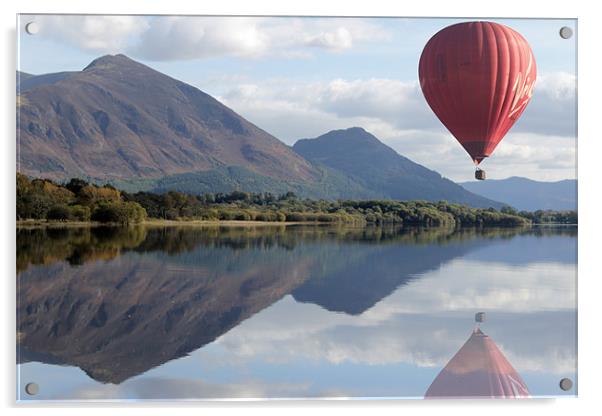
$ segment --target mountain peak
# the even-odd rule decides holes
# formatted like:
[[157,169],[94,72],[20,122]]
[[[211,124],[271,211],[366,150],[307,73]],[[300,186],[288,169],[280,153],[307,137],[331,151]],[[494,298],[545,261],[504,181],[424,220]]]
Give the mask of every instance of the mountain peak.
[[383,144],[373,135],[361,127],[349,127],[351,128],[334,130],[328,132],[316,138],[308,139],[301,139],[296,142],[294,146],[295,149],[303,149],[318,143],[323,146],[327,146],[340,151],[346,151],[366,147],[380,147],[378,146],[389,149]]
[[339,131],[351,133],[363,133],[370,134],[363,128],[358,126],[354,126],[346,129],[333,130],[335,131]]
[[83,71],[94,69],[104,68],[104,69],[131,64],[143,65],[123,54],[118,54],[112,55],[108,54],[95,59],[91,63],[84,68]]
[[333,139],[374,139],[378,141],[376,137],[364,129],[365,128],[354,126],[356,127],[352,127],[344,129],[333,130],[319,137],[318,139],[322,138]]

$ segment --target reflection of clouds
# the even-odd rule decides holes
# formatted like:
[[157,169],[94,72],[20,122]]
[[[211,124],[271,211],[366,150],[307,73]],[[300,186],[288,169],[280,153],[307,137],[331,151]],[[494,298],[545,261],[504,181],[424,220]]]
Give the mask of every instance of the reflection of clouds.
[[[542,371],[558,373],[575,371],[575,292],[574,267],[561,264],[513,267],[460,261],[449,263],[444,270],[431,272],[401,288],[358,317],[332,313],[313,305],[295,303],[291,297],[287,297],[217,340],[225,359],[257,358],[275,363],[307,359],[316,362],[326,361],[332,364],[347,362],[372,365],[407,363],[423,366],[440,366],[446,363],[468,337],[471,329],[473,313],[478,310],[487,311],[490,320],[484,327],[518,371]],[[211,355],[211,362],[220,363],[219,355],[214,350]],[[205,361],[202,349],[198,354]]]
[[76,390],[69,396],[76,400],[109,400],[117,398],[150,399],[156,400],[179,399],[216,399],[239,398],[284,397],[304,397],[308,395],[309,385],[305,383],[284,383],[270,384],[255,380],[238,383],[226,383],[222,384],[205,382],[201,380],[152,377],[137,378],[120,385],[87,385]]
[[398,290],[383,302],[366,313],[385,317],[394,313],[425,313],[481,309],[488,311],[497,310],[507,312],[531,312],[543,310],[571,309],[576,307],[575,283],[576,271],[574,265],[554,264],[545,264],[514,266],[492,263],[468,262],[457,260],[446,264],[445,268],[433,272],[415,281],[402,290]]

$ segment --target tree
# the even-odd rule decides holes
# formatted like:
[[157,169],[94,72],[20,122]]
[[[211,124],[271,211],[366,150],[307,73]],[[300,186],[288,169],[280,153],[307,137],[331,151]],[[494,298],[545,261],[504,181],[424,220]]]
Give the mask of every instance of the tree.
[[71,218],[71,212],[68,206],[64,205],[54,205],[47,211],[46,218],[49,220],[58,220],[63,221],[67,220]]
[[65,184],[65,188],[66,188],[72,192],[77,195],[81,190],[83,188],[89,185],[90,184],[86,181],[82,179],[78,178],[71,178],[69,182]]
[[90,220],[91,216],[90,208],[86,206],[76,205],[69,207],[71,212],[71,218],[75,220],[84,222]]
[[81,188],[77,195],[78,202],[82,205],[91,206],[97,205],[102,202],[116,202],[121,201],[121,193],[117,190],[111,187],[98,187],[94,185],[88,185]]
[[505,214],[514,215],[518,215],[518,211],[514,208],[510,206],[503,206],[500,211],[501,212]]
[[104,223],[117,223],[122,224],[139,223],[146,219],[146,212],[142,206],[136,202],[103,202],[96,207],[91,217],[92,220]]

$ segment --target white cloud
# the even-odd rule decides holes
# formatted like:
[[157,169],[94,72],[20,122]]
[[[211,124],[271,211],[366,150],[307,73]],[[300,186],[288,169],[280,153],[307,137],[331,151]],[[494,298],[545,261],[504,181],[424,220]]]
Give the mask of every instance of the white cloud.
[[321,49],[336,52],[347,50],[363,42],[389,39],[389,34],[380,26],[357,19],[312,19],[288,18],[230,17],[175,16],[148,17],[138,16],[83,16],[47,15],[36,17],[42,35],[86,51],[105,53],[126,53],[138,58],[157,61],[200,59],[218,56],[230,56],[255,58],[264,56],[311,57],[311,49]]
[[39,27],[39,35],[70,45],[83,50],[98,53],[121,53],[128,47],[132,38],[148,30],[149,26],[147,20],[139,16],[100,16],[60,15],[42,15],[34,17]]
[[540,74],[535,84],[532,100],[512,130],[514,132],[523,132],[561,136],[575,136],[577,123],[576,114],[576,95],[577,87],[575,75],[562,72],[554,72],[556,73]]
[[353,45],[353,35],[346,27],[339,27],[334,30],[329,32],[324,32],[309,36],[306,43],[309,46],[323,47],[323,48],[335,50],[342,50],[351,48]]
[[[481,165],[487,172],[488,177],[492,179],[502,179],[511,176],[519,176],[546,181],[576,178],[576,138],[570,137],[530,133],[510,132],[498,146],[492,156],[484,160]],[[450,178],[459,181],[467,181],[474,180],[470,158],[451,134],[443,132],[438,133],[428,130],[416,130],[404,132],[398,135],[383,140],[395,150],[417,162],[436,170]]]
[[269,50],[270,42],[268,34],[260,28],[261,19],[251,18],[189,17],[161,17],[152,19],[149,25],[149,29],[142,34],[138,42],[132,49],[133,54],[149,60],[183,60],[225,55],[248,57],[258,56],[264,54]]
[[164,17],[151,20],[149,29],[143,33],[138,44],[130,49],[133,54],[146,59],[161,61],[172,60],[199,59],[220,56],[232,56],[256,58],[266,56],[308,57],[312,53],[306,48],[318,48],[338,52],[351,48],[359,42],[386,38],[386,33],[378,27],[361,21],[333,19],[320,19],[312,20],[289,18],[276,19],[272,18],[226,17]]

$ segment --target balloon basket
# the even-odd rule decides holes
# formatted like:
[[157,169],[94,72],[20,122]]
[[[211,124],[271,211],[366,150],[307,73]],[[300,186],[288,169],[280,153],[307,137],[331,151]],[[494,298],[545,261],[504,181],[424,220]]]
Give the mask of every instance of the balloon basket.
[[484,170],[478,169],[475,172],[475,179],[480,180],[485,180],[486,178],[486,173]]

